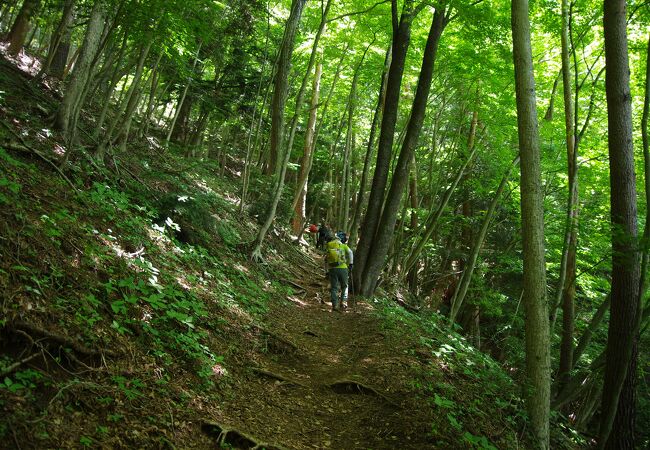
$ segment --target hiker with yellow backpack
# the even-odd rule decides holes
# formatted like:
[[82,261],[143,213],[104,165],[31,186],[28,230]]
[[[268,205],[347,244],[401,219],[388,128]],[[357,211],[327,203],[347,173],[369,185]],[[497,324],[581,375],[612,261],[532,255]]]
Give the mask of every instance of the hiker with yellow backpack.
[[[346,306],[348,290],[348,284],[349,270],[351,270],[353,265],[353,252],[345,243],[341,242],[340,234],[334,235],[330,233],[327,240],[325,258],[325,263],[326,277],[329,277],[332,308],[333,311],[339,311]],[[341,291],[339,303],[339,287]]]

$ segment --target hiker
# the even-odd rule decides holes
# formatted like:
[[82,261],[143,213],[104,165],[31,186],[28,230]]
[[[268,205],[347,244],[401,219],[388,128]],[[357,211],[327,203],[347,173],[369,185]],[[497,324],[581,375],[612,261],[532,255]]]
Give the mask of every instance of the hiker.
[[348,238],[348,234],[342,231],[338,231],[336,234],[336,235],[340,240],[343,244],[347,244]]
[[317,243],[316,245],[317,249],[323,249],[326,243],[326,239],[328,235],[330,232],[326,225],[322,222],[321,223],[318,228],[318,236]]
[[[326,277],[329,277],[332,308],[333,311],[338,311],[346,307],[347,297],[348,278],[349,274],[348,269],[352,270],[353,262],[353,252],[346,244],[342,243],[338,236],[329,233],[327,239],[325,259]],[[339,287],[341,290],[341,296],[339,304]]]
[[317,240],[318,226],[315,224],[311,224],[308,229],[309,232],[312,237],[312,241],[316,243],[317,245]]

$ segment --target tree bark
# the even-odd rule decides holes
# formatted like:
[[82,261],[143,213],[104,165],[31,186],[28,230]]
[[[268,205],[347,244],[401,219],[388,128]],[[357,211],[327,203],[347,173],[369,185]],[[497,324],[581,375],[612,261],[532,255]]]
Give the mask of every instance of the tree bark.
[[[568,378],[573,365],[573,348],[575,311],[577,234],[578,230],[578,212],[577,141],[575,134],[574,111],[571,82],[572,71],[570,65],[569,50],[569,24],[570,20],[569,9],[569,0],[562,0],[562,29],[561,34],[562,56],[562,74],[567,162],[568,184],[568,196],[565,241],[566,249],[561,266],[560,281],[557,288],[562,297],[563,322],[558,377],[561,383]],[[554,309],[552,315],[556,314]]]
[[358,233],[358,225],[364,205],[368,174],[370,167],[370,162],[373,153],[377,127],[383,110],[386,93],[387,78],[392,57],[392,46],[389,46],[386,55],[381,80],[377,103],[373,116],[363,168],[362,172],[361,179],[351,226],[350,227],[350,236],[349,241],[353,246],[356,242]]
[[79,55],[78,60],[67,84],[62,102],[55,116],[55,127],[63,132],[69,142],[73,143],[76,135],[76,124],[82,105],[79,103],[85,87],[93,71],[92,63],[99,47],[103,28],[106,20],[107,12],[105,0],[96,0],[93,6]]
[[[299,117],[302,112],[301,110],[304,102],[304,94],[316,57],[319,42],[327,22],[326,18],[330,8],[331,0],[327,0],[327,2],[321,16],[321,22],[313,43],[309,61],[298,92],[296,98],[294,113],[290,123],[287,147],[290,154],[293,149],[293,145]],[[275,165],[279,160],[272,147],[269,169],[269,173],[275,173],[277,169]]]
[[63,7],[61,19],[51,37],[47,57],[35,79],[40,79],[46,72],[58,79],[62,79],[70,49],[70,43],[72,28],[72,24],[74,20],[74,12],[75,0],[65,0]]
[[266,218],[259,230],[253,245],[253,250],[250,258],[257,261],[262,260],[261,247],[265,237],[275,217],[278,203],[282,194],[287,165],[290,154],[290,150],[281,151],[284,132],[284,113],[288,88],[288,78],[295,36],[306,0],[293,0],[290,15],[287,22],[279,55],[278,65],[271,104],[271,116],[272,122],[270,144],[280,159],[277,172],[275,176],[275,181],[271,192],[272,198]]
[[539,139],[535,89],[527,0],[513,0],[511,15],[519,144],[521,160],[521,201],[523,256],[523,283],[526,315],[525,327],[527,397],[527,406],[537,449],[549,449],[550,378],[549,326],[548,309],[546,294],[546,279],[544,249],[544,212],[540,160]]
[[[181,95],[179,99],[178,104],[176,108],[175,114],[169,126],[168,133],[165,139],[165,146],[168,146],[174,129],[177,121],[181,113],[182,108],[189,88],[193,79],[189,78]],[[199,56],[202,45],[202,42],[199,42],[198,46],[191,70],[192,74],[193,73],[199,60]]]
[[372,295],[383,266],[393,235],[399,207],[404,190],[408,180],[408,171],[413,152],[418,145],[420,133],[425,115],[427,102],[434,70],[438,45],[443,31],[447,23],[446,8],[436,8],[433,17],[425,48],[418,84],[405,137],[396,166],[394,170],[390,188],[387,196],[375,238],[371,245],[363,272],[363,277],[360,291],[361,295],[368,296]]
[[17,16],[7,37],[9,43],[7,51],[9,55],[16,57],[24,45],[32,18],[37,14],[42,0],[25,0]]
[[362,231],[355,258],[354,284],[361,293],[362,282],[365,278],[365,269],[381,216],[390,163],[399,103],[401,83],[407,51],[410,43],[411,26],[414,19],[424,4],[414,8],[412,0],[406,0],[398,24],[397,15],[397,0],[392,0],[392,21],[393,25],[392,58],[388,75],[385,100],[374,175],[367,209],[362,226]]
[[292,230],[295,235],[300,234],[303,229],[305,219],[306,207],[306,200],[308,185],[308,177],[313,162],[314,142],[314,136],[317,117],[320,88],[320,82],[322,71],[322,65],[320,62],[316,67],[313,83],[309,118],[305,135],[305,140],[299,175],[293,202],[291,207],[294,211],[292,226]]
[[605,0],[603,17],[606,67],[606,91],[608,122],[608,141],[610,168],[611,214],[612,230],[612,274],[610,319],[606,352],[606,362],[598,447],[612,449],[633,449],[635,413],[634,392],[636,361],[636,346],[640,316],[639,287],[640,281],[639,252],[636,244],[637,230],[636,194],[632,126],[631,97],[630,93],[626,27],[626,0]]

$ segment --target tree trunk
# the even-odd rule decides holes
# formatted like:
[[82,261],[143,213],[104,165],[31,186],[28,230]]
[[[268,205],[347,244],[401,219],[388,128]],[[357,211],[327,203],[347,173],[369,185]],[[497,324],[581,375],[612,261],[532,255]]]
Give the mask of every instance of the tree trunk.
[[351,197],[350,192],[352,180],[351,179],[351,156],[353,153],[354,138],[353,122],[356,106],[356,96],[358,80],[360,71],[368,51],[374,42],[374,39],[366,48],[359,63],[356,67],[352,80],[348,104],[348,116],[346,136],[343,161],[343,168],[342,173],[343,177],[341,193],[342,197],[341,210],[339,217],[341,224],[341,229],[349,233],[350,219],[349,221],[350,201]]
[[602,404],[602,411],[598,442],[598,448],[634,449],[634,423],[635,419],[634,388],[636,361],[636,346],[640,313],[639,290],[640,274],[638,249],[636,244],[637,224],[636,194],[632,126],[631,98],[629,84],[629,68],[627,50],[626,21],[626,0],[604,0],[604,31],[606,70],[606,91],[608,122],[608,142],[610,166],[611,216],[612,228],[612,271],[610,319],[606,352],[606,362]]
[[546,293],[546,279],[544,249],[544,216],[537,114],[535,88],[527,0],[512,0],[512,31],[519,144],[521,160],[521,201],[523,256],[523,282],[526,316],[525,325],[527,396],[527,404],[533,433],[536,439],[536,448],[549,449],[550,379],[549,325]]
[[[166,135],[165,142],[165,146],[168,146],[177,121],[181,113],[182,108],[189,88],[193,79],[189,78],[186,84],[182,94],[179,99],[178,104],[176,108],[175,114],[169,126],[168,134]],[[202,45],[201,40],[198,45],[198,46],[191,70],[191,73],[193,73],[195,69],[199,59],[199,55]]]
[[9,43],[7,51],[9,55],[16,57],[24,45],[29,28],[30,22],[34,16],[38,13],[38,9],[40,8],[41,0],[25,0],[17,16],[7,37]]
[[40,79],[46,72],[58,79],[62,79],[70,49],[70,41],[72,29],[72,24],[74,20],[74,12],[75,0],[65,0],[61,18],[51,37],[46,60],[35,78]]
[[389,190],[376,234],[367,257],[367,261],[363,270],[363,279],[359,286],[361,295],[368,296],[372,295],[383,266],[390,243],[394,232],[398,209],[408,180],[408,171],[412,156],[418,144],[420,133],[424,119],[435,63],[437,50],[440,38],[448,20],[445,9],[436,8],[426,44],[417,88],[405,137],[396,166],[394,170]]
[[473,158],[478,148],[475,146],[470,153],[459,169],[454,179],[442,197],[440,203],[435,211],[431,211],[426,221],[423,233],[417,240],[405,261],[403,269],[407,272],[414,268],[418,258],[427,242],[433,235],[437,227],[437,223],[448,203],[453,193],[461,179],[467,166]]
[[154,109],[157,90],[158,90],[160,74],[159,65],[164,52],[161,50],[152,70],[150,89],[148,100],[142,124],[139,132],[141,137],[147,134],[150,126]]
[[509,179],[510,174],[512,170],[519,162],[519,156],[517,156],[503,177],[495,193],[492,201],[486,213],[482,223],[481,228],[476,238],[462,275],[451,302],[451,307],[449,317],[449,323],[450,327],[454,323],[462,305],[467,291],[471,281],[472,276],[481,247],[486,236],[493,216],[500,197]]
[[290,15],[287,21],[280,51],[272,101],[271,102],[271,115],[272,122],[270,144],[276,154],[281,157],[271,193],[272,197],[267,216],[258,233],[254,242],[251,258],[258,261],[262,259],[261,247],[265,237],[275,217],[278,203],[282,194],[287,165],[290,154],[290,149],[286,149],[283,154],[281,150],[284,132],[284,113],[288,88],[288,78],[291,60],[291,56],[293,52],[295,35],[306,0],[293,0]]
[[[565,133],[567,157],[568,187],[568,196],[566,228],[564,264],[557,290],[561,292],[562,300],[563,322],[558,375],[559,380],[567,380],[573,365],[573,348],[575,312],[576,274],[576,268],[578,208],[577,147],[574,119],[574,108],[572,95],[571,78],[572,74],[569,56],[569,0],[562,0],[562,30],[561,34],[562,56],[562,74],[564,102]],[[556,314],[554,308],[552,315]]]
[[[109,82],[106,86],[102,93],[103,100],[102,106],[93,135],[96,140],[98,140],[101,133],[103,133],[103,126],[111,103],[111,99],[118,83],[124,73],[123,69],[121,66],[120,62],[127,46],[127,41],[128,33],[124,33],[122,43],[118,52],[116,61],[114,65],[114,69]],[[127,60],[125,67],[130,67],[130,62]]]
[[[301,82],[300,87],[296,96],[296,101],[294,109],[294,114],[290,123],[287,147],[290,154],[293,149],[293,145],[299,117],[300,117],[304,98],[304,94],[316,57],[319,41],[327,22],[326,18],[330,8],[331,0],[327,0],[327,2],[321,16],[321,22],[312,45],[312,49],[306,70]],[[279,160],[272,146],[269,169],[269,173],[276,173],[276,165]]]
[[316,65],[316,72],[314,76],[309,118],[305,135],[305,140],[302,159],[301,160],[300,171],[292,205],[294,212],[292,224],[292,230],[295,235],[299,235],[303,229],[303,226],[306,219],[305,215],[306,209],[306,200],[308,185],[308,177],[313,162],[314,142],[314,136],[316,124],[320,89],[320,82],[322,71],[322,63]]
[[86,84],[91,76],[93,69],[92,63],[99,46],[107,14],[105,0],[96,0],[93,6],[77,62],[68,82],[65,91],[62,103],[57,111],[54,126],[63,132],[69,143],[73,143],[76,136],[76,124],[82,105],[79,104]]
[[401,91],[401,83],[407,51],[410,43],[411,26],[414,19],[424,4],[414,8],[412,0],[405,1],[402,13],[398,24],[397,17],[397,0],[392,0],[392,22],[393,26],[392,59],[389,70],[386,91],[386,96],[382,118],[375,170],[367,209],[362,226],[362,231],[355,258],[354,284],[358,292],[363,293],[362,282],[365,278],[365,269],[381,215],[391,158],[394,134]]
[[377,103],[373,116],[363,168],[352,223],[350,227],[350,234],[349,241],[353,246],[356,242],[358,233],[358,225],[364,205],[368,174],[370,167],[370,162],[373,153],[377,127],[384,105],[386,94],[387,77],[391,61],[392,51],[392,46],[388,47],[383,68],[380,86]]

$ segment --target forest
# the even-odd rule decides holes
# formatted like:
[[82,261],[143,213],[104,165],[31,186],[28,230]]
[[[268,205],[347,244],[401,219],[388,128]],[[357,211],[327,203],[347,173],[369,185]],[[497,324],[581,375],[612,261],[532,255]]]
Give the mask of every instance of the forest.
[[[650,449],[650,269],[650,154],[648,132],[650,109],[650,3],[644,0],[510,0],[146,0],[2,0],[0,8],[0,448],[265,448],[416,449],[429,448]],[[311,224],[345,232],[355,260],[346,270],[348,307],[341,315],[329,308],[330,283]]]

